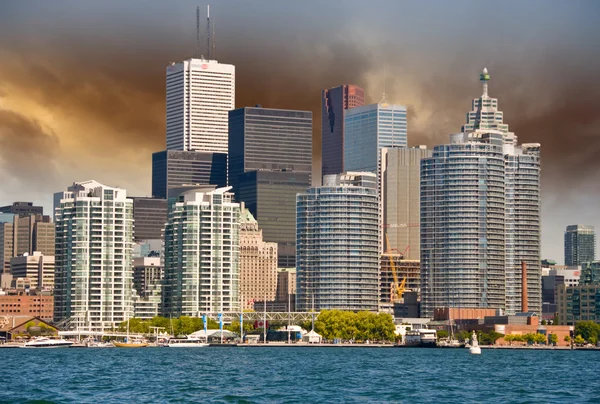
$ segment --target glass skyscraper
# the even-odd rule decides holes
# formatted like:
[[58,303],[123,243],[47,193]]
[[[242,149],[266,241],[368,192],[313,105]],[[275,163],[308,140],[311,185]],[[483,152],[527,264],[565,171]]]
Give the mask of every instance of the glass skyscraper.
[[595,260],[596,240],[595,230],[593,226],[579,225],[568,225],[564,235],[564,255],[565,265],[570,266],[575,266],[582,265],[586,263],[590,263]]
[[210,188],[199,188],[186,191],[178,196],[169,199],[168,221],[165,230],[165,274],[163,300],[163,315],[168,316],[199,316],[203,314],[240,311],[239,282],[239,238],[241,213],[240,204],[232,202],[233,196],[228,187],[214,189]]
[[337,87],[323,90],[321,101],[321,121],[322,155],[321,161],[322,169],[322,176],[327,175],[343,173],[345,171],[344,164],[344,141],[345,143],[344,117],[345,111],[349,109],[364,106],[364,90],[358,86],[354,85],[342,85]]
[[297,256],[296,260],[297,276],[297,287],[296,306],[298,311],[309,311],[314,306],[315,310],[335,309],[355,311],[377,311],[379,296],[379,245],[380,235],[379,206],[376,174],[348,172],[344,174],[324,176],[324,186],[311,188],[297,196]]
[[423,317],[431,317],[436,307],[485,308],[504,309],[509,315],[518,312],[521,306],[521,261],[527,262],[528,307],[530,311],[541,312],[540,213],[540,144],[517,144],[517,138],[503,122],[503,113],[497,110],[498,100],[488,96],[487,85],[489,74],[485,69],[480,77],[484,90],[482,96],[474,100],[462,133],[452,135],[450,144],[435,146],[432,158],[424,158],[421,163],[421,311]]
[[344,116],[344,167],[346,171],[365,171],[377,173],[381,155],[380,149],[386,147],[407,147],[407,125],[406,108],[400,105],[388,104],[384,102],[376,104],[372,104],[347,110]]
[[104,331],[112,329],[133,316],[133,261],[132,254],[134,242],[133,230],[134,224],[132,200],[127,198],[125,189],[111,188],[94,181],[88,181],[74,184],[65,192],[58,192],[54,196],[56,231],[55,276],[54,303],[55,321],[72,319],[72,323],[79,329],[94,331]]
[[233,186],[236,201],[245,203],[263,231],[264,242],[278,242],[278,267],[295,267],[295,253],[296,193],[305,191],[311,184],[312,158],[312,113],[308,111],[283,110],[258,107],[248,107],[229,111],[229,184]]

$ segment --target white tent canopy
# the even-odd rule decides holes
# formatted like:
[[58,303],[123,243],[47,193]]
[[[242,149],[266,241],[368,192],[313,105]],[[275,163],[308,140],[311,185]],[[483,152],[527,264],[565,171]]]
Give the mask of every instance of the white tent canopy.
[[303,342],[314,343],[321,343],[322,339],[321,335],[320,335],[313,330],[311,330],[311,331],[305,334],[304,334],[302,338]]

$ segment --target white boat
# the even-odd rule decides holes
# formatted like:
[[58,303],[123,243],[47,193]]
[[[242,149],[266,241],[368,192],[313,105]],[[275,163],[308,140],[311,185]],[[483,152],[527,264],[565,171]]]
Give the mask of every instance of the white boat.
[[174,348],[178,348],[201,347],[208,347],[210,344],[198,338],[187,336],[189,337],[183,338],[171,338],[166,342],[164,346]]
[[73,346],[74,342],[61,339],[52,339],[45,337],[39,337],[35,339],[30,341],[29,341],[22,346],[24,348],[51,348],[68,347]]
[[481,349],[478,344],[477,336],[475,332],[476,331],[473,331],[471,345],[469,349],[471,354],[481,354]]
[[436,347],[437,332],[433,329],[419,329],[411,331],[407,331],[405,337],[405,346],[420,347]]

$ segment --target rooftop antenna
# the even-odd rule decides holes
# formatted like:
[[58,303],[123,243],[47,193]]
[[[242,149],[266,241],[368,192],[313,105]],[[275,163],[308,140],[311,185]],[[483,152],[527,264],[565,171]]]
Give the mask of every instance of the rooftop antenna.
[[196,15],[196,20],[197,48],[196,52],[197,56],[197,57],[201,57],[200,46],[200,10],[199,6],[197,6]]
[[384,89],[382,98],[380,102],[380,104],[384,104],[387,103],[386,98],[386,67],[384,64],[384,84],[383,89]]
[[212,32],[211,36],[212,40],[212,47],[211,52],[213,60],[216,60],[216,54],[215,49],[216,47],[215,42],[216,44],[215,29],[215,24],[214,19],[213,17],[212,24]]
[[483,96],[484,98],[488,97],[488,81],[490,80],[490,76],[487,69],[485,67],[480,75],[480,81],[482,82],[483,86]]
[[210,18],[210,5],[207,5],[207,25],[206,29],[207,41],[207,52],[208,56],[207,59],[211,61],[211,39]]

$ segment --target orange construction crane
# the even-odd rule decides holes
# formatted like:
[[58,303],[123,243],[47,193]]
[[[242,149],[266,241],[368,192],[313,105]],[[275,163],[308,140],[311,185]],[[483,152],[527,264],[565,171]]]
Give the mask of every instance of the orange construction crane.
[[388,236],[386,232],[386,237],[387,249],[386,253],[389,257],[390,261],[390,265],[394,281],[394,284],[391,285],[391,289],[392,293],[390,295],[390,300],[393,304],[394,300],[394,293],[398,300],[402,299],[405,289],[406,281],[406,277],[405,276],[399,284],[398,279],[396,268],[392,254],[393,250],[391,248]]

